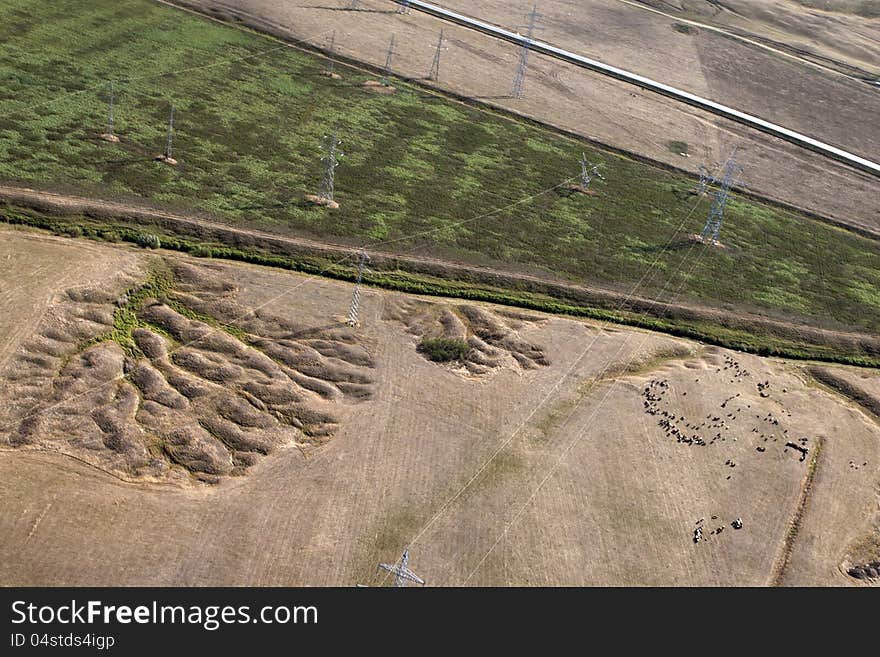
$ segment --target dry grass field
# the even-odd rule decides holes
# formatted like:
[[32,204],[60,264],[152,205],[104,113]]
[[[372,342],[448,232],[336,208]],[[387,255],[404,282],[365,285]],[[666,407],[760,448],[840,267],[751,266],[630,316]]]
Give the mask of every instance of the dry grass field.
[[[360,328],[344,326],[352,285],[264,268],[67,240],[3,228],[0,254],[4,282],[0,305],[0,318],[22,310],[38,272],[43,272],[19,332],[3,333],[0,397],[0,580],[7,584],[94,585],[381,585],[375,563],[394,559],[410,544],[411,566],[432,585],[703,584],[878,584],[846,574],[851,563],[880,561],[875,529],[880,473],[880,432],[874,418],[848,398],[816,382],[805,366],[744,355],[650,332],[480,304],[364,289]],[[468,342],[468,356],[456,364],[432,362],[419,351],[420,340],[442,336]],[[26,276],[10,268],[17,254],[26,254],[34,265]]]
[[[293,37],[319,47],[327,47],[330,31],[336,30],[336,48],[341,55],[382,67],[392,33],[396,44],[393,68],[398,74],[421,79],[428,74],[438,33],[443,26],[448,40],[443,56],[439,87],[519,113],[596,140],[695,172],[701,162],[711,166],[723,161],[735,145],[745,169],[743,184],[754,192],[852,224],[875,229],[880,228],[880,200],[875,179],[781,141],[601,76],[533,54],[523,100],[509,97],[518,54],[514,47],[414,12],[406,17],[395,13],[391,2],[362,0],[359,11],[345,11],[346,2],[294,3],[271,0],[180,0],[185,4],[289,38]],[[869,157],[880,151],[878,124],[864,119],[876,113],[880,90],[843,75],[818,68],[717,33],[697,28],[686,32],[676,29],[675,19],[615,0],[547,0],[540,5],[542,31],[536,36],[574,51],[676,85]],[[522,24],[532,0],[513,2],[447,0],[443,5],[511,28]],[[878,19],[830,15],[824,20],[812,17],[809,30],[834,34],[842,20],[858,23],[862,42],[875,43]],[[862,56],[877,65],[876,52],[870,49]]]

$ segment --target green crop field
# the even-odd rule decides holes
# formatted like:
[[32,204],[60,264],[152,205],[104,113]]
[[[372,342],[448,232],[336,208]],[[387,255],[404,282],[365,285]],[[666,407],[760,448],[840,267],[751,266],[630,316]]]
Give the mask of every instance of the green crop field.
[[[591,147],[547,130],[444,98],[397,80],[393,95],[368,90],[362,83],[378,76],[338,65],[339,81],[321,75],[326,60],[281,45],[270,38],[214,23],[148,0],[0,0],[0,179],[13,183],[202,212],[234,225],[439,256],[533,272],[549,272],[570,280],[627,291],[642,280],[638,294],[751,311],[823,325],[880,330],[880,246],[875,242],[810,219],[741,198],[732,201],[721,236],[726,250],[685,243],[684,235],[701,230],[709,204],[687,193],[695,183],[672,173]],[[343,142],[337,185],[338,211],[303,204],[304,194],[316,192],[321,176],[322,138],[334,131]],[[596,181],[597,198],[545,191],[578,174],[581,153],[602,166],[604,181]],[[163,148],[170,103],[176,107],[174,154],[180,165],[173,167],[152,160]],[[114,79],[117,145],[98,139],[106,124],[108,86]],[[654,262],[653,276],[642,277]]]

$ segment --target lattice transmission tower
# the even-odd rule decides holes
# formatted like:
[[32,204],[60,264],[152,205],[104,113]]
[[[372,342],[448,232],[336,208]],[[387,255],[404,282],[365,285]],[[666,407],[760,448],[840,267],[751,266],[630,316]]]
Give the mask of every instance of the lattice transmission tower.
[[172,148],[174,129],[174,117],[175,109],[172,103],[170,110],[169,123],[164,154],[166,159],[172,159]]
[[528,16],[529,21],[526,27],[527,31],[526,36],[528,42],[521,47],[519,61],[513,85],[512,96],[518,99],[523,97],[524,91],[524,83],[528,66],[529,47],[535,30],[541,28],[536,28],[536,21],[540,16],[535,5]]
[[108,110],[108,121],[106,134],[110,136],[114,136],[114,99],[115,91],[112,79],[110,82]]
[[737,149],[735,149],[725,164],[721,180],[715,178],[711,181],[719,184],[719,188],[714,194],[713,202],[705,225],[701,233],[701,237],[704,242],[709,241],[713,244],[717,244],[727,203],[729,199],[730,190],[736,182],[736,178],[743,170],[735,158]]
[[696,191],[696,195],[703,195],[707,190],[708,186],[714,179],[709,170],[705,166],[701,164],[698,169],[699,173],[699,179]]
[[333,76],[335,72],[335,65],[336,47],[335,42],[336,32],[334,29],[330,38],[328,50],[328,60],[327,67],[325,72],[327,76]]
[[347,322],[348,325],[354,327],[359,325],[360,290],[364,272],[367,271],[366,266],[370,259],[365,251],[361,250],[358,256],[358,270],[355,287],[352,298],[349,311],[349,316]]
[[397,13],[404,14],[409,14],[411,9],[409,2],[409,0],[400,0],[397,9]]
[[444,40],[444,31],[441,29],[432,64],[428,76],[428,80],[437,82],[439,79],[440,63]]
[[592,165],[587,159],[585,153],[582,153],[582,157],[580,162],[581,166],[581,186],[584,191],[588,189],[593,179],[597,178],[605,180],[604,179],[599,172],[599,165]]
[[393,587],[406,587],[407,582],[413,582],[419,584],[424,585],[425,581],[413,572],[408,566],[409,554],[408,556],[408,549],[404,551],[401,560],[394,564],[379,563],[378,568],[385,570],[395,575]]
[[390,86],[390,81],[393,63],[393,59],[395,52],[395,35],[392,35],[386,55],[386,59],[383,71],[383,77],[381,81],[382,85],[386,86]]
[[334,201],[335,187],[335,171],[339,163],[338,157],[343,155],[338,149],[341,142],[337,137],[335,133],[324,137],[324,143],[325,157],[321,159],[324,166],[323,175],[318,195],[319,198],[329,202]]

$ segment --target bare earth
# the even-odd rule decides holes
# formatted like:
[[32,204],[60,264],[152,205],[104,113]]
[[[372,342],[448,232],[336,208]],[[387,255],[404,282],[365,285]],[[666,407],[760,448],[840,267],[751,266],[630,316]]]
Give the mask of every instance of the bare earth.
[[[743,184],[754,192],[852,224],[877,229],[880,225],[880,196],[876,179],[784,142],[667,99],[554,60],[532,54],[523,100],[509,97],[518,54],[515,47],[415,12],[406,16],[395,13],[393,2],[362,0],[360,11],[344,11],[347,2],[293,3],[276,0],[180,0],[185,4],[244,22],[286,38],[294,37],[319,47],[325,46],[334,29],[339,54],[380,67],[384,66],[389,39],[395,34],[394,72],[423,80],[430,67],[439,30],[444,28],[448,41],[441,63],[440,88],[533,117],[554,126],[691,171],[703,162],[711,166],[724,161],[735,145],[745,169]],[[877,115],[880,89],[699,27],[687,35],[674,29],[675,20],[617,0],[545,0],[540,6],[542,30],[535,36],[566,48],[698,93],[874,159],[880,151],[880,126],[864,117]],[[443,5],[512,28],[521,25],[533,2],[444,0]],[[878,20],[859,19],[866,40],[876,38]],[[674,141],[688,144],[687,157],[671,146]]]
[[[874,419],[844,396],[818,385],[801,365],[737,354],[658,334],[480,304],[364,289],[359,329],[343,326],[352,290],[348,284],[266,269],[44,237],[3,229],[0,262],[10,253],[30,254],[37,262],[50,244],[57,264],[66,254],[97,253],[107,269],[71,271],[23,335],[13,335],[0,376],[0,496],[0,580],[7,584],[162,585],[380,585],[375,563],[395,559],[409,543],[412,567],[432,585],[651,584],[874,584],[845,574],[856,550],[864,561],[880,559],[872,549],[880,476],[880,431]],[[102,338],[122,295],[159,266],[176,277],[164,300],[143,300],[136,339],[146,355],[135,359]],[[473,347],[466,362],[456,367],[430,362],[415,349],[421,336],[461,336]],[[3,289],[0,317],[16,309],[19,297]],[[814,459],[816,471],[802,515],[800,500]],[[44,270],[43,283],[57,279],[56,264]],[[33,422],[24,393],[41,409]]]

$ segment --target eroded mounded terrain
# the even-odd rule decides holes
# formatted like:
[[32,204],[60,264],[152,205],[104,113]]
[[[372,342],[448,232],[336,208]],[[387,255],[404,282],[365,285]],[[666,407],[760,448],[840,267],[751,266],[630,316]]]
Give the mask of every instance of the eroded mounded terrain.
[[372,393],[372,356],[347,326],[336,325],[310,328],[240,304],[235,298],[235,287],[210,268],[155,258],[144,260],[140,274],[120,273],[107,286],[66,288],[33,337],[25,342],[3,372],[4,387],[17,404],[5,406],[2,422],[13,427],[7,440],[9,445],[56,448],[125,476],[159,479],[185,477],[188,472],[213,483],[219,476],[239,474],[278,447],[295,446],[304,450],[330,439],[338,426],[334,405],[368,399]]

